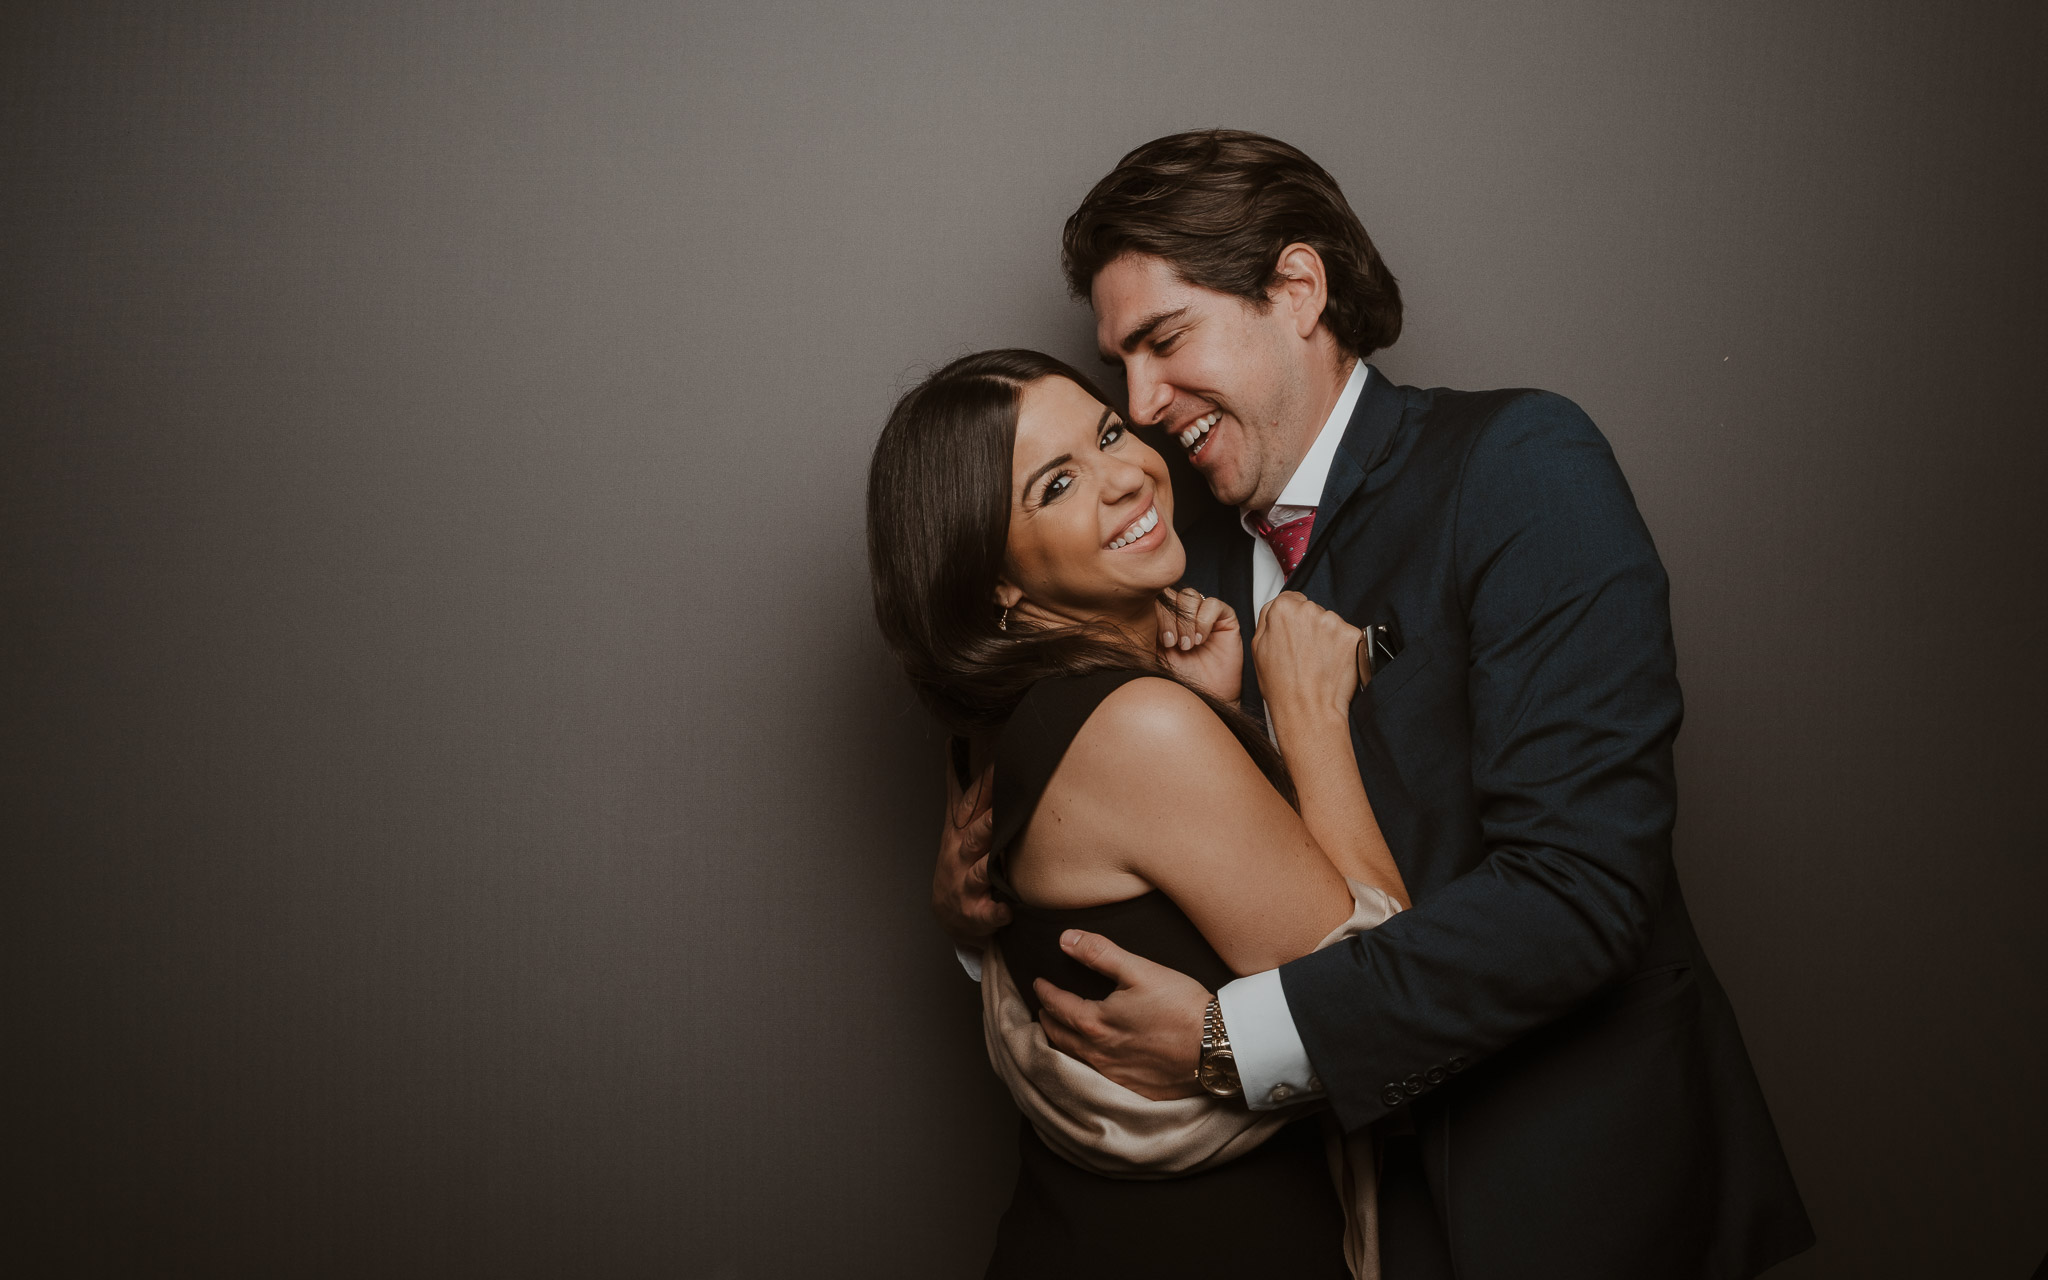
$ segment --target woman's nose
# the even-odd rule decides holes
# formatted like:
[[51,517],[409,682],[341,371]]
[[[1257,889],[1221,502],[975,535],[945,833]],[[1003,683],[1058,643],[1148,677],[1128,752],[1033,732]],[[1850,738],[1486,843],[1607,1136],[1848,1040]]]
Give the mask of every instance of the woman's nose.
[[1142,489],[1146,479],[1146,471],[1133,461],[1122,458],[1109,458],[1103,470],[1103,499],[1106,504],[1113,505]]

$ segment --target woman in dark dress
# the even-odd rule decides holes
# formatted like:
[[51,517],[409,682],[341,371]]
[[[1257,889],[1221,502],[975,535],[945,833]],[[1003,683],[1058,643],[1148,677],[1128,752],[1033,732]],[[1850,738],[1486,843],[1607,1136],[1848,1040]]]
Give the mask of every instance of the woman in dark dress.
[[[1281,595],[1262,618],[1253,652],[1274,738],[1236,708],[1243,653],[1238,621],[1221,602],[1174,589],[1185,567],[1164,460],[1132,434],[1085,377],[1050,356],[998,350],[957,360],[902,397],[883,432],[869,476],[869,549],[878,620],[920,696],[948,727],[993,759],[995,796],[990,882],[1014,913],[996,943],[1034,1013],[1038,978],[1091,998],[1106,994],[1106,980],[1062,953],[1062,931],[1083,928],[1216,987],[1305,954],[1353,912],[1348,878],[1408,902],[1359,780],[1348,728],[1358,630],[1292,592]],[[1105,1177],[1066,1162],[1023,1124],[1018,1185],[999,1229],[989,1277],[1345,1276],[1342,1215],[1317,1121],[1306,1116],[1238,1159],[1201,1173],[1156,1181]]]

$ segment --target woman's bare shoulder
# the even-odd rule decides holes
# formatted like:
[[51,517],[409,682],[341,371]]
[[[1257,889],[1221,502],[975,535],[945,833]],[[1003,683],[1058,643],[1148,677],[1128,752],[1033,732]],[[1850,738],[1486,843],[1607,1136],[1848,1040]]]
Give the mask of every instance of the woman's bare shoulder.
[[[1105,699],[1076,736],[1067,755],[1077,768],[1062,768],[1059,780],[1083,791],[1096,793],[1138,810],[1153,807],[1145,801],[1185,807],[1202,799],[1205,787],[1269,786],[1231,730],[1202,698],[1178,682],[1162,677],[1144,677],[1124,684]],[[1214,797],[1226,804],[1236,797]]]

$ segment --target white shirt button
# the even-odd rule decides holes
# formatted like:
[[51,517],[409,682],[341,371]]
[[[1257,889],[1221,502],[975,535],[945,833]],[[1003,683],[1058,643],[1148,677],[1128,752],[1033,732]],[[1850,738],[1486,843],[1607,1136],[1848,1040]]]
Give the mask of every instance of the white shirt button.
[[1271,1101],[1276,1104],[1284,1103],[1292,1097],[1294,1092],[1291,1086],[1283,1083],[1275,1086],[1270,1092],[1269,1096]]

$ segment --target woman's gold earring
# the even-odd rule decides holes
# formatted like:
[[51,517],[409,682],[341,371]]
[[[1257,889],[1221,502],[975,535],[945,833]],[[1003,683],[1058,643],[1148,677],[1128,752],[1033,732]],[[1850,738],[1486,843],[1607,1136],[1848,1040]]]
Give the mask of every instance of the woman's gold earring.
[[1005,606],[999,619],[999,629],[1007,632],[1010,607]]

